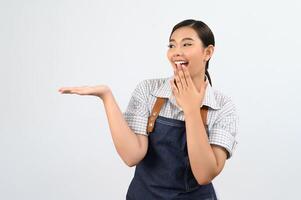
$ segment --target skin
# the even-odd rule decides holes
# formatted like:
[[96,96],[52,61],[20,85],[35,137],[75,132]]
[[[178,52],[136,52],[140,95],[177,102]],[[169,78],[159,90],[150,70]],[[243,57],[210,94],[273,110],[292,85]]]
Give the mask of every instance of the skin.
[[[170,43],[171,47],[167,52],[167,56],[174,70],[174,75],[177,85],[171,82],[173,94],[176,97],[177,103],[183,110],[186,123],[186,128],[188,152],[192,170],[195,177],[199,184],[206,184],[212,181],[212,179],[220,173],[223,168],[226,158],[226,151],[221,147],[209,144],[208,140],[199,110],[200,104],[203,100],[206,88],[208,83],[204,82],[205,66],[207,60],[213,55],[214,47],[211,45],[205,48],[194,30],[189,27],[178,28],[172,35]],[[119,155],[126,164],[131,167],[139,163],[146,155],[148,147],[148,137],[143,135],[134,133],[128,126],[109,86],[105,85],[97,85],[95,86],[65,87],[61,87],[58,91],[62,94],[90,95],[98,97],[103,101],[114,145]],[[184,59],[190,61],[187,68],[175,65],[174,60]]]
[[148,146],[148,139],[146,136],[137,134],[132,131],[125,120],[121,110],[117,103],[111,90],[108,85],[98,85],[94,86],[67,87],[61,87],[58,91],[62,94],[90,95],[98,97],[101,99],[104,105],[106,114],[108,120],[110,131],[116,151],[127,166],[132,167],[141,161],[145,156],[147,152]]
[[167,57],[171,64],[175,73],[177,69],[182,69],[177,67],[174,61],[177,60],[184,60],[189,61],[188,70],[192,79],[194,83],[197,87],[196,87],[199,91],[204,83],[205,70],[205,66],[206,62],[210,59],[214,51],[214,46],[210,45],[204,49],[202,41],[199,38],[196,32],[190,27],[181,27],[173,32],[170,38],[169,44],[169,48],[167,52]]
[[[208,184],[221,172],[224,166],[227,156],[226,150],[220,146],[214,145],[210,145],[208,139],[199,110],[200,104],[203,100],[208,83],[208,81],[204,81],[205,69],[205,65],[212,55],[214,50],[213,46],[204,47],[196,32],[191,27],[183,27],[176,30],[171,36],[169,48],[167,56],[174,69],[174,79],[170,82],[173,94],[175,96],[177,103],[183,110],[185,118],[188,154],[192,170],[195,177],[199,184]],[[184,60],[189,62],[188,66],[180,65],[174,63],[175,60]],[[174,82],[175,79],[176,85]]]

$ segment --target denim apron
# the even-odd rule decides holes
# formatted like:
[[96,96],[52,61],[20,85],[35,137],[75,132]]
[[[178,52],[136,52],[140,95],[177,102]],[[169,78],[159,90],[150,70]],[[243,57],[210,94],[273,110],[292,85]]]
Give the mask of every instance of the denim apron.
[[[149,143],[147,153],[143,159],[136,166],[134,176],[129,186],[126,196],[126,200],[208,200],[215,200],[217,199],[214,188],[212,183],[204,185],[199,185],[193,175],[190,165],[187,149],[186,134],[185,121],[168,118],[158,115],[160,109],[164,102],[164,99],[158,97],[150,117],[149,118],[147,130]],[[208,133],[208,129],[206,125],[207,135]]]

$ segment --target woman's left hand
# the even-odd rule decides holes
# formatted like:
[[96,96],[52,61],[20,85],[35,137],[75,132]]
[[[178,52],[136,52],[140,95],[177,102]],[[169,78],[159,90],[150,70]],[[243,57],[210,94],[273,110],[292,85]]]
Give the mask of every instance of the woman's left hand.
[[[206,82],[202,83],[200,91],[196,88],[191,78],[188,70],[186,66],[181,67],[180,64],[175,72],[175,76],[174,77],[170,82],[172,89],[173,95],[175,96],[177,104],[181,107],[184,113],[187,113],[195,110],[196,109],[200,109],[205,93],[206,88],[208,83]],[[176,81],[176,84],[173,82]]]

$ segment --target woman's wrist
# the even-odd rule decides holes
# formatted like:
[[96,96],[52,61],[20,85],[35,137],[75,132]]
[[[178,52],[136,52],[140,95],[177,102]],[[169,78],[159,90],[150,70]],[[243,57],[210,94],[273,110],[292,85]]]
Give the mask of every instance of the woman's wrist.
[[100,97],[103,101],[104,103],[110,100],[113,95],[113,94],[110,88],[108,88],[108,90],[102,94],[97,96]]

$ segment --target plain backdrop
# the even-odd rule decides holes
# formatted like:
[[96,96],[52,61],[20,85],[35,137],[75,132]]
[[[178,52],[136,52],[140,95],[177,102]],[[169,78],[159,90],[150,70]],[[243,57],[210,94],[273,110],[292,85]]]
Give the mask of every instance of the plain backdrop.
[[274,200],[295,199],[299,197],[301,129],[300,116],[301,108],[300,59],[301,39],[300,15],[301,1],[264,1],[260,0],[244,1],[164,1],[154,0],[150,1],[60,0],[0,0],[0,164],[0,200],[68,200],[125,199],[125,195],[135,169],[126,166],[116,152],[112,141],[104,108],[101,99],[92,96],[64,95],[57,91],[60,87],[105,84],[110,86],[121,110],[125,110],[134,89],[139,82],[145,79],[167,77],[173,73],[166,56],[169,35],[173,26],[182,20],[191,18],[201,20],[208,24],[215,36],[216,46],[209,68],[214,88],[232,97],[238,110],[240,120],[237,147],[232,158],[228,160],[222,172],[213,182],[220,200],[241,200],[270,199]]

